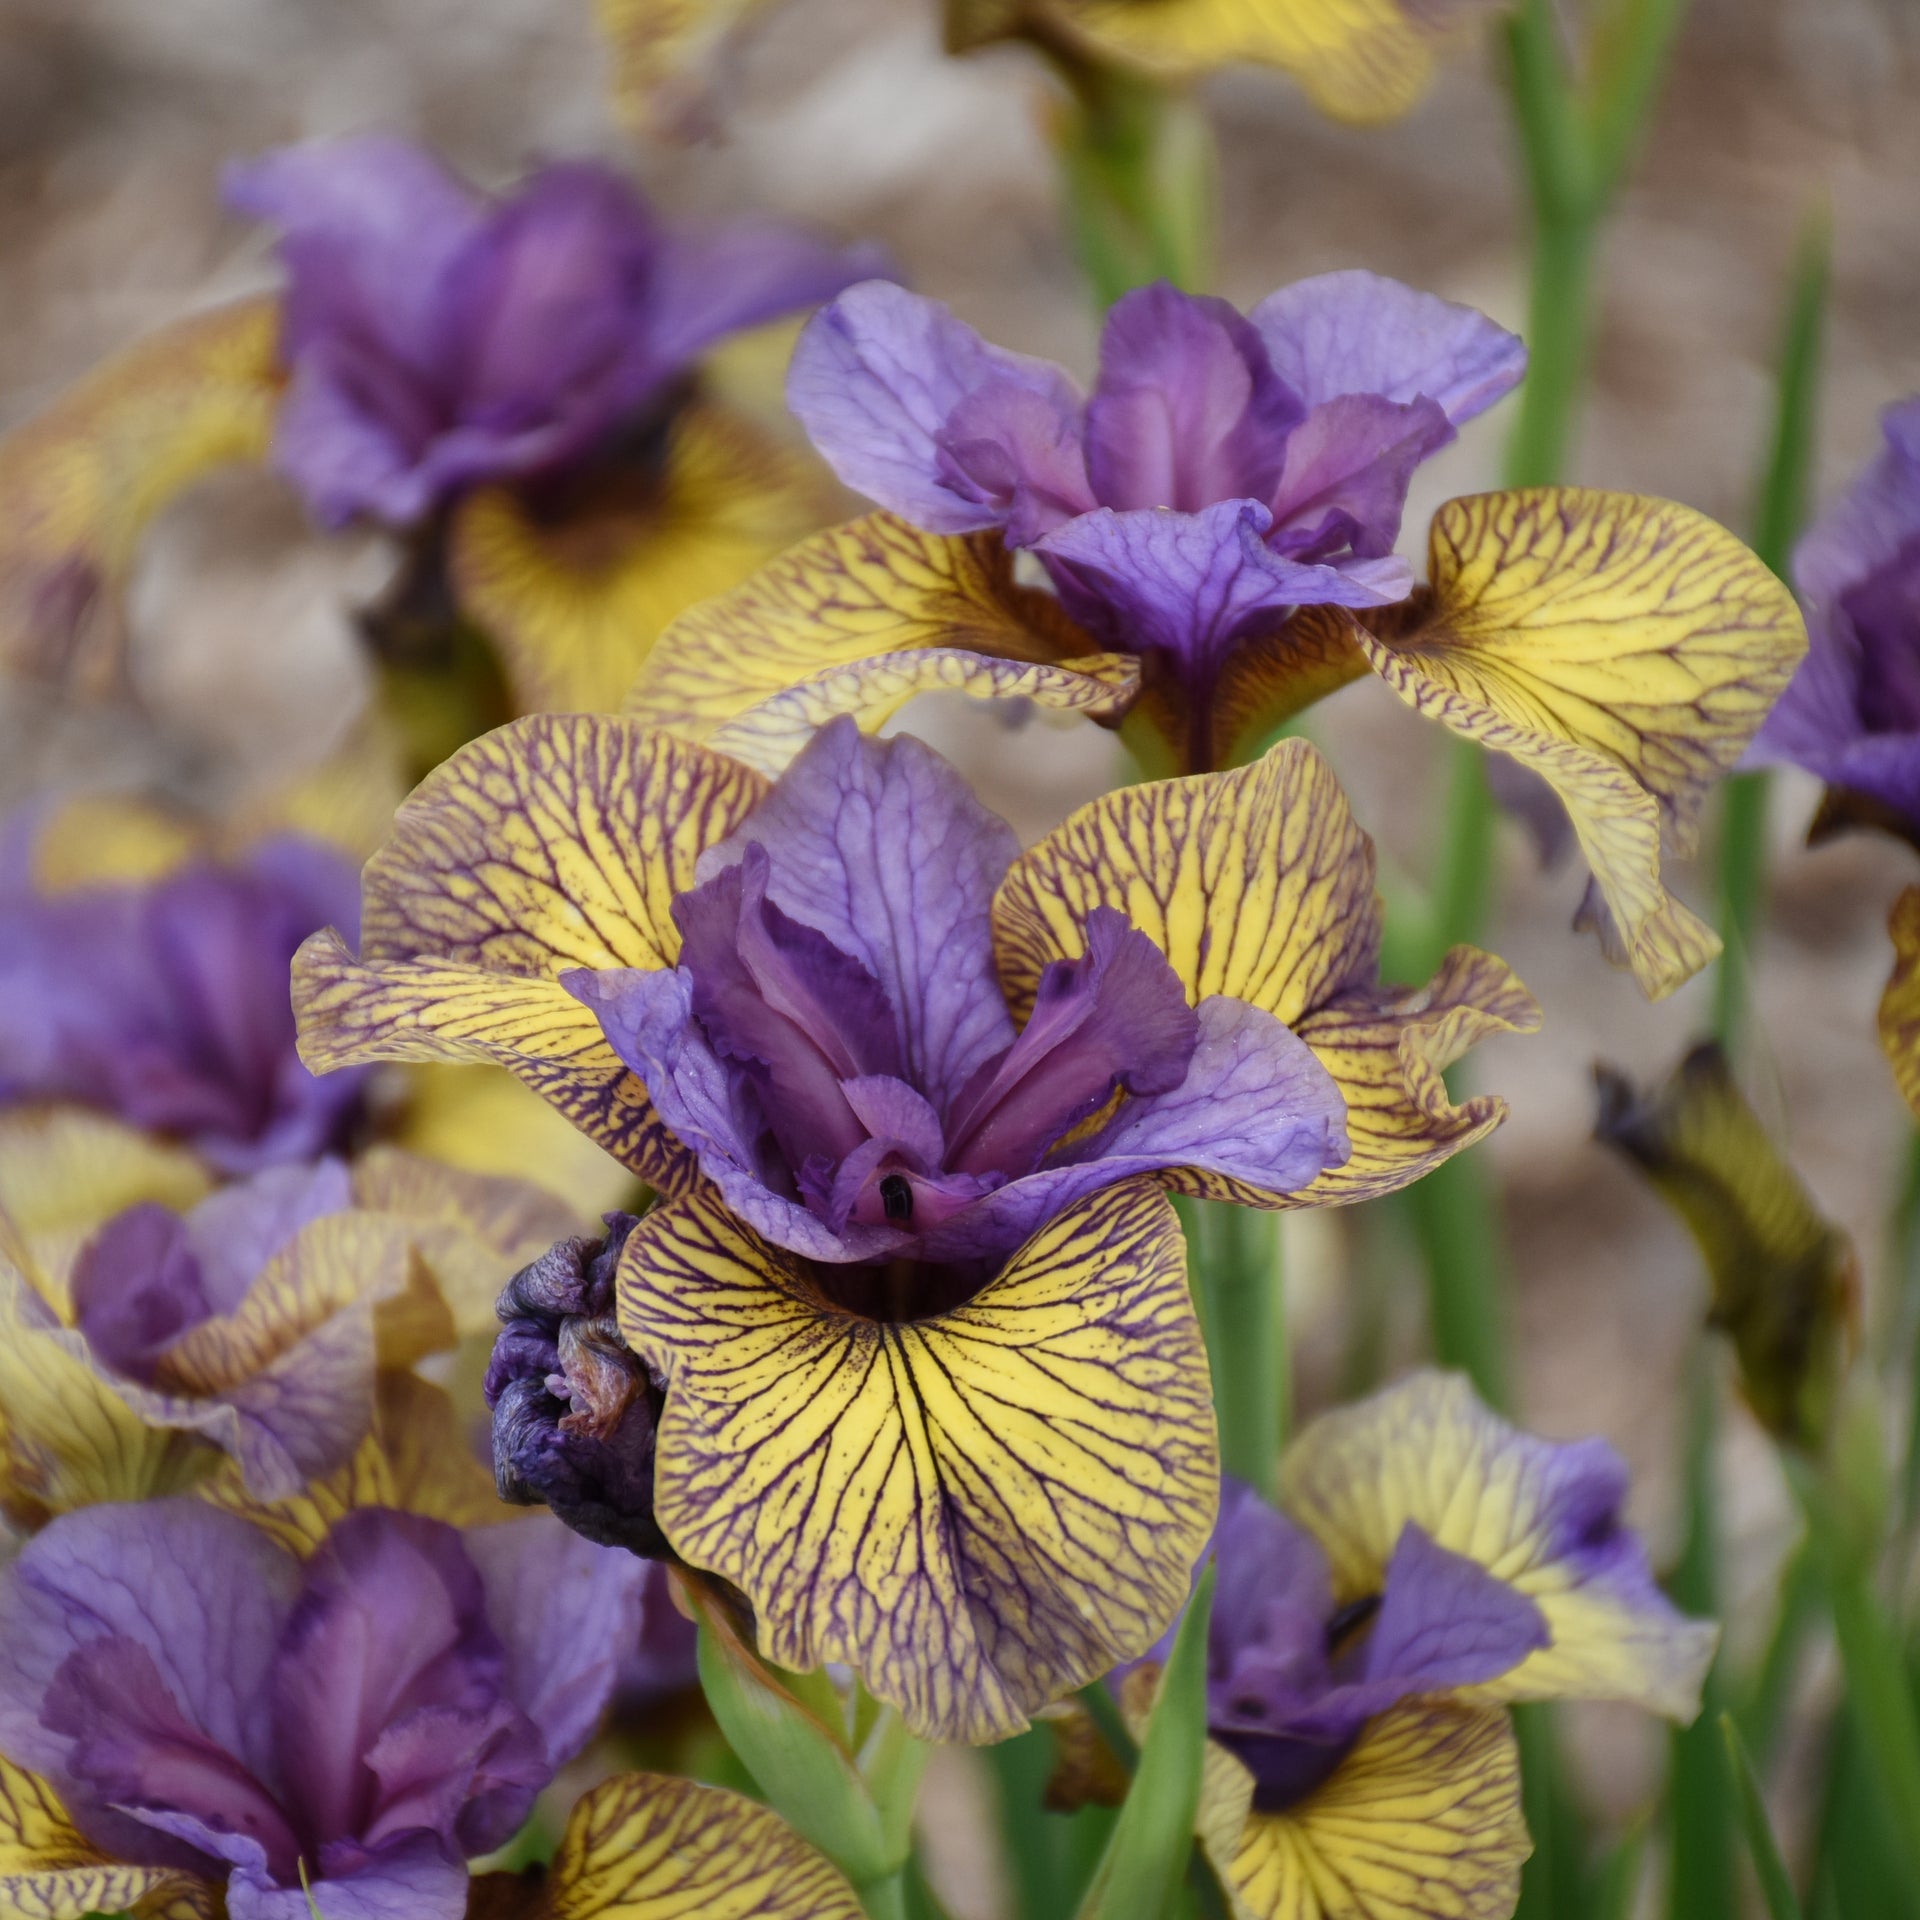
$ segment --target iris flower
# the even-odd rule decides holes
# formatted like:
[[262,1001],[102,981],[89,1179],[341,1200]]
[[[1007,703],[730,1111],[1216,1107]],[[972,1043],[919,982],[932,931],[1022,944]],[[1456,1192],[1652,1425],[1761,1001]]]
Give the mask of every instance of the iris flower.
[[778,778],[618,716],[538,716],[472,743],[420,787],[366,873],[358,957],[338,935],[315,937],[294,969],[305,1056],[317,1068],[377,1058],[487,1058],[518,1072],[664,1196],[624,1241],[616,1284],[618,1329],[664,1391],[656,1438],[653,1511],[673,1550],[751,1596],[767,1656],[794,1669],[844,1659],[919,1731],[986,1739],[1159,1634],[1212,1518],[1216,1468],[1209,1386],[1166,1186],[1270,1207],[1338,1203],[1400,1187],[1498,1124],[1498,1099],[1451,1103],[1440,1070],[1479,1036],[1534,1024],[1534,1003],[1497,959],[1460,948],[1424,991],[1381,987],[1372,853],[1317,753],[1290,741],[1249,769],[1110,794],[1026,854],[943,761],[910,737],[876,744],[845,721],[821,730]]
[[[1626,1701],[1684,1721],[1693,1717],[1718,1630],[1680,1617],[1658,1590],[1642,1546],[1621,1521],[1626,1469],[1604,1441],[1554,1444],[1517,1432],[1484,1408],[1461,1377],[1425,1372],[1309,1424],[1284,1456],[1279,1512],[1237,1482],[1227,1485],[1213,1548],[1219,1574],[1209,1633],[1207,1758],[1200,1835],[1240,1914],[1254,1920],[1311,1920],[1362,1912],[1371,1920],[1473,1920],[1512,1912],[1528,1843],[1507,1701],[1570,1698]],[[1150,1697],[1156,1669],[1144,1664],[1125,1677],[1121,1693],[1133,1711]]]
[[699,391],[698,362],[724,337],[793,312],[880,268],[871,251],[838,251],[782,225],[756,220],[704,231],[669,229],[621,174],[592,163],[552,164],[498,201],[477,193],[418,147],[368,136],[283,149],[232,171],[231,203],[280,230],[286,291],[186,320],[111,362],[0,448],[8,531],[0,552],[0,628],[9,654],[58,662],[97,596],[125,573],[150,514],[212,465],[272,458],[323,527],[368,521],[405,537],[411,560],[381,630],[403,667],[428,643],[447,646],[455,612],[478,624],[498,647],[513,710],[614,704],[651,636],[680,608],[728,585],[818,521],[818,490],[802,462],[736,411]]
[[[1564,803],[1594,880],[1583,915],[1652,995],[1669,991],[1712,958],[1717,940],[1661,883],[1661,847],[1690,845],[1704,792],[1734,762],[1801,655],[1805,634],[1787,591],[1730,535],[1684,507],[1638,497],[1550,487],[1453,500],[1434,519],[1424,588],[1393,550],[1413,469],[1521,376],[1520,343],[1479,315],[1369,274],[1342,271],[1283,288],[1248,314],[1159,285],[1127,296],[1110,313],[1090,396],[1058,368],[993,348],[937,305],[878,282],[849,290],[808,324],[791,368],[789,401],[837,472],[887,510],[805,542],[738,589],[681,618],[649,655],[628,706],[654,724],[751,751],[751,737],[844,710],[875,726],[917,692],[980,675],[982,659],[1017,660],[1110,682],[1115,650],[1139,659],[1141,688],[1132,736],[1150,761],[1193,773],[1235,763],[1292,713],[1371,670],[1417,711],[1540,775]],[[1046,595],[1015,583],[1011,551],[1033,556],[1054,590]]]
[[591,1736],[614,1680],[620,1648],[634,1638],[640,1562],[588,1546],[547,1516],[467,1530],[378,1506],[347,1512],[303,1558],[238,1515],[177,1498],[69,1514],[33,1538],[0,1577],[0,1885],[17,1911],[125,1910],[257,1920],[307,1920],[311,1895],[328,1920],[463,1920],[469,1897],[468,1860],[504,1845],[561,1765]]
[[380,1369],[401,1367],[491,1323],[491,1298],[502,1280],[569,1221],[568,1210],[528,1186],[459,1173],[390,1148],[376,1148],[351,1169],[338,1160],[269,1169],[191,1201],[179,1165],[83,1118],[4,1135],[10,1165],[0,1215],[0,1511],[28,1528],[73,1507],[184,1488],[229,1455],[255,1495],[278,1498],[343,1465],[374,1423]]

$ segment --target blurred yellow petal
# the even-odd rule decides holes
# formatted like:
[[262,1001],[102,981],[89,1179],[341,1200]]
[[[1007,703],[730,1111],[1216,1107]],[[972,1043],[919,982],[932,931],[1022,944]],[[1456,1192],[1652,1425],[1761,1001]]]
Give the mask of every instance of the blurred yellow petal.
[[1749,1105],[1717,1043],[1694,1047],[1664,1085],[1643,1099],[1612,1069],[1598,1068],[1602,1107],[1595,1134],[1633,1159],[1692,1234],[1707,1264],[1713,1298],[1711,1320],[1735,1343],[1743,1391],[1755,1414],[1777,1439],[1817,1450],[1827,1436],[1858,1329],[1860,1273],[1851,1240],[1820,1213],[1809,1192]]
[[37,891],[52,892],[99,885],[139,884],[159,879],[202,851],[202,837],[190,823],[151,803],[123,794],[94,794],[75,797],[52,811],[34,838],[31,878]]
[[0,662],[51,676],[69,672],[95,601],[119,587],[135,557],[140,536],[155,513],[202,474],[225,463],[262,460],[268,450],[281,379],[276,367],[277,303],[258,298],[185,319],[139,342],[107,362],[0,443]]
[[641,1085],[612,1052],[594,1015],[558,983],[570,968],[668,967],[679,953],[670,900],[693,884],[698,855],[739,825],[766,789],[758,776],[730,760],[618,716],[530,716],[471,743],[422,783],[397,816],[392,837],[365,869],[359,958],[333,932],[313,936],[295,959],[292,982],[304,1061],[316,1072],[370,1059],[479,1060],[505,1066],[651,1185],[666,1186],[685,1178],[686,1156],[661,1126]]
[[[1239,1914],[1250,1920],[1508,1920],[1517,1905],[1521,1867],[1533,1850],[1522,1814],[1518,1752],[1506,1712],[1445,1702],[1408,1702],[1372,1720],[1327,1781],[1283,1813],[1249,1812],[1230,1851],[1219,1844],[1223,1822],[1210,1822],[1203,1804],[1201,1830]],[[1213,1747],[1247,1783],[1232,1798],[1251,1800],[1251,1784],[1239,1763]],[[1205,1792],[1218,1795],[1225,1770],[1209,1765]]]
[[550,1870],[540,1911],[543,1920],[862,1920],[865,1912],[846,1879],[770,1810],[736,1793],[671,1776],[628,1773],[604,1782],[577,1802]]
[[[1145,783],[1107,794],[1081,810],[1013,864],[995,899],[995,946],[1011,1006],[1024,1015],[1048,963],[1081,954],[1086,917],[1099,905],[1116,907],[1163,950],[1194,1003],[1216,993],[1244,1000],[1286,1022],[1313,1049],[1348,1101],[1353,1157],[1280,1203],[1319,1206],[1369,1198],[1409,1183],[1498,1125],[1506,1104],[1488,1095],[1455,1106],[1439,1073],[1478,1038],[1538,1026],[1538,1006],[1502,962],[1471,949],[1455,949],[1426,989],[1383,989],[1376,980],[1381,924],[1372,842],[1358,826],[1324,757],[1296,738],[1280,742],[1256,764],[1229,772]],[[1180,1189],[1270,1206],[1278,1197],[1219,1178],[1182,1172]]]
[[151,1428],[99,1375],[78,1332],[60,1325],[18,1269],[0,1252],[0,1512],[14,1527],[32,1531],[61,1513],[101,1502],[129,1502],[181,1490],[216,1457],[188,1435]]
[[730,43],[764,0],[593,0],[594,17],[611,59],[613,99],[622,117],[644,134],[690,140],[713,129],[714,113],[711,97]]
[[518,711],[616,711],[662,629],[690,606],[727,591],[830,515],[832,498],[810,458],[729,411],[696,401],[678,412],[669,428],[658,479],[607,481],[592,495],[538,508],[510,489],[487,489],[470,496],[455,512],[449,533],[448,562],[455,599],[494,641]]
[[1272,65],[1292,74],[1322,111],[1342,119],[1366,124],[1396,117],[1412,106],[1430,82],[1439,35],[1434,24],[1441,12],[1422,0],[1041,0],[1039,12],[1057,19],[1101,56],[1158,74],[1185,76],[1243,63]]
[[0,1757],[0,1908],[22,1920],[84,1920],[93,1913],[130,1914],[137,1920],[211,1920],[222,1905],[213,1887],[173,1868],[118,1866],[85,1838],[47,1782]]
[[624,1207],[636,1198],[634,1175],[545,1101],[504,1070],[480,1064],[432,1064],[412,1068],[397,1137],[405,1148],[450,1166],[487,1174],[522,1174],[566,1204],[577,1222],[593,1222],[608,1210]]
[[197,1496],[247,1519],[303,1558],[319,1549],[335,1522],[357,1508],[375,1506],[408,1511],[461,1528],[512,1522],[523,1514],[499,1501],[492,1474],[475,1451],[475,1432],[445,1391],[411,1373],[387,1371],[378,1379],[373,1426],[346,1463],[282,1499],[264,1499],[251,1491],[237,1462],[225,1460],[193,1489]]
[[1433,521],[1425,620],[1353,631],[1372,666],[1410,706],[1480,744],[1509,754],[1547,781],[1565,806],[1598,888],[1593,917],[1611,957],[1629,966],[1650,998],[1667,994],[1714,958],[1719,938],[1665,889],[1660,868],[1661,843],[1690,852],[1706,791],[1732,767],[1806,650],[1805,628],[1789,590],[1732,535],[1693,510],[1661,500],[1572,488],[1533,488],[1453,500]]
[[1920,1117],[1920,887],[1907,887],[1896,900],[1888,925],[1895,951],[1895,963],[1878,1008],[1878,1034],[1899,1090],[1916,1117]]
[[463,1337],[495,1328],[494,1303],[506,1281],[559,1240],[579,1231],[584,1223],[574,1208],[531,1181],[465,1171],[392,1146],[373,1146],[351,1168],[355,1206],[400,1221],[415,1258],[424,1265],[432,1289],[450,1311],[453,1329]]
[[804,540],[734,590],[689,611],[661,636],[631,689],[626,708],[650,723],[693,738],[705,738],[720,724],[824,671],[884,655],[935,647],[1022,661],[1053,663],[1094,652],[1093,644],[1066,617],[1050,595],[1015,585],[1012,558],[998,532],[949,537],[924,531],[889,513],[875,513]]
[[921,694],[954,693],[977,699],[1021,698],[1047,709],[1103,721],[1118,718],[1134,700],[1140,684],[1140,661],[1121,654],[1089,655],[1069,666],[1006,660],[946,647],[884,654],[824,670],[734,716],[706,736],[708,746],[775,778],[827,720],[850,713],[863,732],[875,732]]
[[1624,1464],[1603,1441],[1556,1444],[1519,1432],[1483,1405],[1464,1376],[1425,1371],[1310,1422],[1281,1461],[1282,1505],[1326,1549],[1341,1603],[1378,1595],[1390,1556],[1407,1522],[1418,1524],[1439,1546],[1472,1559],[1539,1605],[1553,1640],[1500,1680],[1455,1696],[1489,1701],[1559,1697],[1624,1700],[1684,1721],[1698,1712],[1700,1685],[1717,1641],[1717,1628],[1680,1617],[1657,1590],[1640,1547],[1618,1520],[1626,1483]]
[[684,1559],[739,1586],[753,1600],[763,1656],[794,1670],[843,1660],[922,1737],[983,1742],[1020,1730],[1030,1713],[1152,1644],[1182,1603],[1217,1507],[1217,1457],[1206,1359],[1188,1294],[1183,1246],[1170,1205],[1149,1183],[1135,1182],[1094,1195],[1041,1229],[971,1301],[924,1320],[880,1323],[834,1307],[804,1262],[759,1240],[704,1190],[648,1216],[627,1243],[618,1284],[621,1332],[668,1384],[656,1458],[655,1513]]
[[66,1316],[65,1279],[82,1244],[111,1216],[142,1201],[153,1201],[182,1212],[209,1193],[213,1180],[195,1156],[108,1117],[79,1107],[16,1108],[0,1114],[0,1212],[21,1243],[28,1277],[44,1290],[57,1313]]

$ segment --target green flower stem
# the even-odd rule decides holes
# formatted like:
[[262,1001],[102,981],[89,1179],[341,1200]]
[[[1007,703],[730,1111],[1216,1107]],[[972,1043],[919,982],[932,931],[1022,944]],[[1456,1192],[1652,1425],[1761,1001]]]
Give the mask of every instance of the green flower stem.
[[1405,1204],[1421,1249],[1428,1282],[1430,1330],[1435,1353],[1442,1364],[1467,1372],[1484,1401],[1500,1409],[1511,1405],[1511,1361],[1505,1312],[1505,1265],[1495,1196],[1486,1164],[1478,1154],[1470,1152],[1454,1157],[1406,1191]]
[[[1820,350],[1829,278],[1831,235],[1829,214],[1820,204],[1802,221],[1777,367],[1775,411],[1754,522],[1754,550],[1781,579],[1790,581],[1791,550],[1805,516],[1814,443]],[[1715,980],[1715,1033],[1730,1053],[1738,1047],[1749,1001],[1754,943],[1765,905],[1768,775],[1750,772],[1732,777],[1724,785],[1718,853],[1718,928],[1725,946]]]
[[1190,1260],[1212,1377],[1223,1470],[1249,1482],[1265,1499],[1274,1497],[1277,1463],[1289,1420],[1290,1387],[1283,1273],[1277,1215],[1216,1201],[1202,1201],[1188,1208]]
[[856,1887],[855,1891],[869,1920],[908,1920],[906,1877],[904,1871]]
[[1063,45],[1046,49],[1070,93],[1055,132],[1071,232],[1084,271],[1102,311],[1133,288],[1164,278],[1189,291],[1203,290],[1211,280],[1218,161],[1209,124],[1186,92],[1088,60]]

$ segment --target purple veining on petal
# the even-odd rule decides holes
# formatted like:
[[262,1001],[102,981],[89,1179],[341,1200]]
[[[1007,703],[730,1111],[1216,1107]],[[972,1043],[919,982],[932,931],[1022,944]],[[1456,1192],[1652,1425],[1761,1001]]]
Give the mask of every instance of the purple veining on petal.
[[600,447],[639,416],[720,335],[792,312],[886,269],[872,249],[842,250],[763,220],[705,233],[669,234],[625,176],[592,162],[549,165],[498,202],[465,187],[420,150],[392,138],[364,137],[286,148],[229,172],[229,203],[279,229],[288,282],[280,347],[291,378],[277,427],[276,458],[324,525],[360,517],[409,526],[465,487],[550,473]]
[[619,1647],[637,1624],[638,1563],[588,1547],[545,1520],[483,1530],[468,1543],[446,1524],[375,1508],[347,1514],[304,1566],[245,1521],[193,1500],[167,1500],[136,1507],[98,1507],[54,1521],[0,1576],[0,1752],[48,1777],[95,1844],[129,1864],[181,1864],[227,1883],[229,1911],[279,1916],[305,1870],[319,1885],[322,1911],[458,1920],[465,1907],[465,1859],[498,1847],[516,1830],[536,1794],[587,1736],[611,1692]]
[[685,942],[676,971],[572,971],[562,983],[596,1013],[611,1045],[647,1086],[656,1109],[743,1221],[792,1252],[833,1264],[897,1258],[983,1272],[1080,1197],[1134,1175],[1192,1166],[1277,1193],[1300,1189],[1348,1154],[1342,1097],[1311,1051],[1279,1020],[1239,1001],[1214,997],[1195,1010],[1162,952],[1110,907],[1088,915],[1085,955],[1049,966],[1025,1030],[1015,1032],[994,964],[990,901],[1011,855],[1011,835],[927,748],[908,737],[874,742],[844,719],[821,730],[736,836],[702,860],[702,883],[674,903]]
[[1808,621],[1809,651],[1748,751],[1750,765],[1795,763],[1835,788],[1886,810],[1909,835],[1920,835],[1920,397],[1889,407],[1882,417],[1883,444],[1871,464],[1800,541],[1793,570]]
[[197,862],[149,884],[94,886],[45,896],[13,884],[0,893],[0,1101],[69,1100],[101,1109],[145,1130],[180,1139],[229,1175],[315,1156],[344,1143],[359,1121],[369,1069],[313,1076],[298,1061],[288,983],[291,958],[305,937],[327,924],[349,929],[357,922],[357,880],[350,863],[318,843],[289,838],[265,843],[231,866]]

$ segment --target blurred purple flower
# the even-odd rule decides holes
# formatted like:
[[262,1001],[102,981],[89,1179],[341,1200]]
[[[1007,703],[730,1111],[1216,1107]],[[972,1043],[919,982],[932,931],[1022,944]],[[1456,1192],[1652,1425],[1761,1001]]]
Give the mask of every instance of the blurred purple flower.
[[885,268],[872,249],[839,250],[775,221],[748,221],[705,233],[668,230],[633,186],[614,170],[587,162],[546,166],[504,200],[491,201],[453,177],[427,152],[397,138],[368,136],[285,148],[230,171],[226,195],[235,209],[278,227],[289,284],[282,310],[281,355],[291,380],[277,429],[277,460],[324,525],[339,525],[360,514],[393,526],[411,526],[454,493],[484,483],[550,473],[594,451],[636,420],[719,337],[812,304]]
[[173,1866],[224,1888],[232,1920],[307,1920],[304,1871],[328,1920],[462,1920],[468,1896],[467,1860],[505,1844],[556,1771],[590,1737],[636,1627],[639,1562],[588,1546],[545,1517],[462,1532],[436,1521],[374,1507],[349,1513],[305,1564],[240,1518],[191,1500],[93,1508],[53,1522],[0,1577],[0,1754],[48,1782],[87,1839],[118,1863]]
[[1155,285],[1125,296],[1108,314],[1093,393],[1084,398],[1063,369],[990,346],[938,304],[880,282],[852,288],[810,322],[793,360],[788,401],[841,479],[919,526],[945,534],[1000,527],[1010,545],[1038,553],[1069,612],[1111,647],[1157,656],[1194,692],[1211,686],[1228,648],[1301,605],[1381,606],[1407,597],[1413,574],[1393,553],[1412,471],[1519,380],[1526,359],[1520,341],[1477,313],[1363,271],[1332,273],[1281,289],[1244,316],[1226,302]]
[[1920,396],[1889,407],[1882,416],[1883,446],[1867,469],[1802,538],[1794,557],[1794,580],[1808,620],[1809,651],[1748,752],[1749,765],[1795,764],[1833,788],[1826,820],[1866,819],[1920,840]]
[[315,1077],[298,1060],[289,986],[291,957],[309,933],[357,920],[357,878],[350,862],[320,843],[289,836],[262,843],[231,865],[199,860],[149,883],[89,886],[48,894],[33,888],[16,847],[0,875],[0,1105],[70,1100],[103,1111],[141,1129],[182,1141],[223,1174],[238,1175],[278,1163],[306,1161],[344,1144],[359,1118],[368,1073],[361,1068]]
[[1209,995],[1196,1010],[1161,949],[1108,905],[1087,915],[1085,955],[1046,966],[1029,1020],[1017,1032],[995,961],[991,906],[1018,844],[947,764],[909,736],[881,743],[841,717],[815,735],[736,834],[701,857],[701,884],[672,902],[683,943],[677,968],[573,970],[561,982],[596,1013],[614,1049],[644,1083],[655,1108],[737,1215],[776,1244],[824,1262],[996,1263],[1080,1198],[1135,1175],[1190,1166],[1274,1193],[1296,1192],[1347,1158],[1344,1099],[1310,1049],[1278,1017],[1228,995]]

